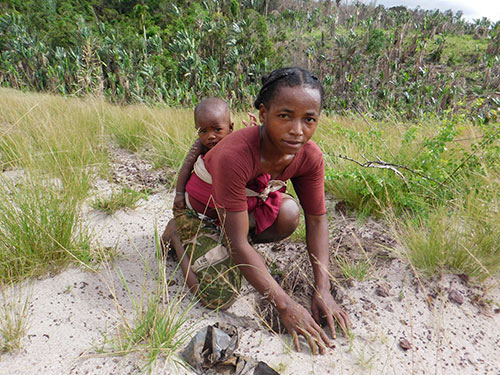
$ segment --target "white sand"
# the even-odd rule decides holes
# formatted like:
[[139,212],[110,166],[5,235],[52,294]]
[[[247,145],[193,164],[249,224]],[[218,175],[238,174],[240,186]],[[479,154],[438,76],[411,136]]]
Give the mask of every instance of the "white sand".
[[[368,281],[356,282],[343,292],[342,304],[352,318],[354,339],[337,338],[335,349],[322,356],[312,356],[303,341],[303,353],[297,353],[286,343],[291,341],[288,335],[275,335],[262,328],[254,311],[254,299],[259,297],[251,287],[245,285],[242,297],[227,311],[216,314],[198,305],[191,311],[189,324],[199,327],[219,321],[228,321],[240,327],[239,353],[264,361],[285,374],[500,374],[500,314],[472,303],[474,296],[482,293],[482,288],[467,286],[456,276],[451,275],[425,286],[427,294],[435,293],[434,308],[430,310],[425,301],[424,294],[405,263],[395,258],[387,268],[377,270]],[[103,343],[103,333],[113,336],[113,328],[121,320],[119,310],[129,318],[133,317],[134,311],[131,299],[141,297],[145,290],[153,291],[157,272],[153,237],[155,225],[162,231],[171,214],[172,196],[163,191],[142,201],[137,209],[124,211],[108,216],[91,209],[85,214],[85,219],[94,230],[94,234],[101,246],[116,246],[121,256],[112,262],[111,269],[103,267],[96,273],[76,268],[70,268],[57,275],[34,281],[31,286],[30,326],[21,351],[0,355],[0,374],[138,374],[143,363],[137,354],[120,357],[97,355],[96,351]],[[159,360],[153,374],[190,373]],[[500,300],[500,288],[498,284],[487,291],[486,298],[498,304]],[[448,295],[452,288],[463,294],[464,303],[459,305],[450,301]],[[386,297],[377,296],[375,289],[382,281],[388,283],[390,295]],[[405,351],[398,346],[403,337],[413,345],[410,350]],[[117,272],[122,273],[130,289],[130,296],[124,289]],[[99,190],[109,189],[105,182],[99,182]],[[181,284],[179,274],[176,274],[177,285]],[[168,272],[172,272],[173,265],[170,260]],[[171,286],[173,292],[179,286]],[[116,289],[116,301],[112,295]]]

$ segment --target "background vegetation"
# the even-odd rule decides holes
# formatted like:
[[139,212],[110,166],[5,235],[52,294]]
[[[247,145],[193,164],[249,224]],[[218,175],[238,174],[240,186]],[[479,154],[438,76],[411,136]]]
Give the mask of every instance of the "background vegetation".
[[[84,229],[78,226],[79,207],[90,194],[94,177],[107,175],[109,141],[149,159],[157,168],[178,168],[194,138],[191,110],[182,109],[211,94],[228,100],[233,109],[247,109],[255,96],[262,75],[281,65],[301,65],[317,73],[326,87],[326,113],[315,137],[326,158],[326,190],[360,214],[385,217],[394,229],[403,250],[414,266],[431,274],[441,270],[465,273],[483,278],[494,275],[500,267],[500,168],[499,157],[500,23],[492,24],[486,19],[467,24],[458,13],[377,7],[360,3],[289,1],[99,1],[7,1],[0,2],[0,85],[8,87],[0,90],[0,171],[21,170],[24,176],[14,182],[0,175],[0,280],[17,280],[52,269],[74,258],[88,265],[96,258]],[[136,192],[93,203],[97,207],[111,211],[136,204],[141,192]],[[12,89],[46,91],[63,95],[23,94]],[[69,96],[81,96],[87,99],[78,101]],[[234,113],[237,124],[243,114]]]
[[498,117],[500,78],[500,23],[493,24],[486,18],[468,24],[459,13],[407,9],[403,7],[388,8],[360,3],[344,4],[340,1],[254,0],[212,0],[200,1],[178,0],[113,0],[69,1],[7,0],[0,3],[0,86],[75,95],[95,94],[119,103],[165,103],[170,106],[191,105],[207,95],[220,96],[230,101],[232,107],[247,108],[253,100],[262,75],[279,66],[301,65],[317,73],[326,87],[328,109],[339,112],[352,112],[378,117],[385,111],[410,119],[431,113],[443,116],[460,112],[482,122],[495,121]]
[[[323,116],[314,138],[323,150],[326,163],[326,190],[336,199],[344,202],[358,214],[383,217],[394,230],[404,256],[417,268],[432,274],[442,271],[464,273],[483,279],[494,275],[500,268],[500,141],[500,123],[468,122],[463,115],[447,120],[428,119],[424,121],[403,123],[391,120],[369,121],[364,117]],[[87,264],[99,259],[99,251],[93,250],[83,228],[79,228],[78,213],[81,205],[92,193],[92,181],[98,176],[109,178],[108,143],[114,142],[149,160],[159,168],[178,169],[196,136],[192,129],[192,109],[155,108],[144,105],[118,106],[96,99],[69,99],[58,96],[22,93],[9,89],[0,89],[0,101],[7,104],[0,109],[0,170],[5,171],[0,176],[0,280],[20,279],[45,272],[74,259]],[[132,207],[144,193],[134,192],[117,193],[102,201],[91,196],[88,201],[96,208],[112,212],[123,207]],[[237,125],[247,116],[242,113],[234,113],[233,118]],[[23,172],[14,179],[8,179],[9,173]]]

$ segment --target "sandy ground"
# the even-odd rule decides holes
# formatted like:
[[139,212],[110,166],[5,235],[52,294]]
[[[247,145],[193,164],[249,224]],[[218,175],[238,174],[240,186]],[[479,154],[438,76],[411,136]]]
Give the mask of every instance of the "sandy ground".
[[[406,263],[384,250],[377,252],[372,244],[393,245],[389,239],[380,239],[384,232],[381,224],[368,220],[361,224],[343,216],[332,207],[330,211],[333,221],[331,251],[356,257],[360,250],[370,252],[373,267],[364,281],[337,280],[335,291],[337,299],[349,313],[353,323],[353,339],[339,337],[335,342],[336,348],[321,356],[312,356],[304,340],[302,353],[298,353],[290,347],[290,336],[272,333],[265,328],[256,310],[260,298],[248,284],[243,287],[242,295],[229,310],[217,313],[204,309],[199,303],[190,312],[186,327],[194,330],[217,321],[231,322],[239,327],[240,340],[238,352],[265,362],[285,374],[500,374],[500,286],[490,281],[488,285],[473,285],[464,277],[449,275],[430,281],[419,281]],[[138,353],[125,356],[100,355],[97,350],[103,345],[105,335],[112,336],[123,315],[130,320],[135,314],[133,301],[154,290],[158,272],[154,249],[154,230],[163,228],[171,216],[172,195],[160,187],[134,210],[124,210],[109,216],[87,207],[82,215],[100,246],[117,248],[119,255],[109,266],[102,266],[96,273],[75,267],[24,286],[22,291],[31,293],[29,309],[30,325],[21,351],[0,355],[0,374],[139,374],[144,363]],[[302,245],[286,242],[277,247],[258,247],[286,272],[305,251]],[[193,374],[160,359],[152,374]],[[110,183],[100,180],[96,185],[96,194],[104,194],[112,189]],[[170,288],[173,294],[183,284],[178,271]],[[174,273],[174,262],[169,260],[166,274]],[[119,275],[127,282],[128,292],[124,287]],[[400,346],[403,339],[407,340],[406,350]]]

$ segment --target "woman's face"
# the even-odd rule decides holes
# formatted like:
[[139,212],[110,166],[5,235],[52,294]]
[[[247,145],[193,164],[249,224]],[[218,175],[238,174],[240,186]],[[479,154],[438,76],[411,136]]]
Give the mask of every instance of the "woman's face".
[[285,155],[296,154],[302,147],[312,136],[316,129],[321,109],[321,96],[319,90],[306,86],[296,86],[294,87],[282,86],[274,95],[269,104],[269,109],[261,103],[259,111],[260,120],[264,125],[264,136],[276,150]]

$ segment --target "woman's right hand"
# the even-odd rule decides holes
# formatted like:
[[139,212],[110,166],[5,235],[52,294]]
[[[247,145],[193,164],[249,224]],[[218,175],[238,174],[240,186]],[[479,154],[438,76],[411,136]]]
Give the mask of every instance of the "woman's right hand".
[[286,328],[288,333],[292,335],[295,347],[297,351],[301,351],[299,340],[299,335],[304,336],[310,347],[311,351],[315,356],[318,352],[319,347],[319,354],[325,354],[327,347],[331,348],[333,345],[324,331],[315,321],[306,309],[301,305],[290,298],[284,309],[278,309],[281,321]]

